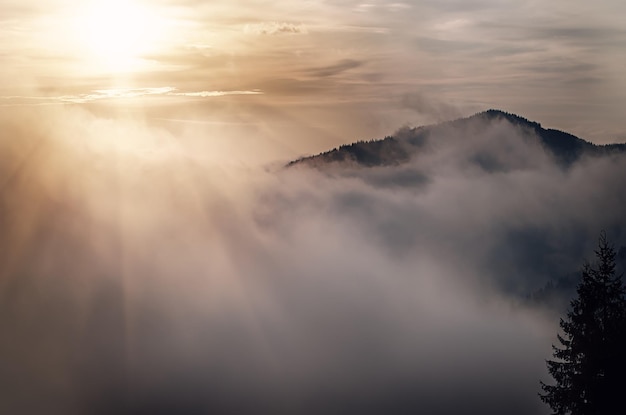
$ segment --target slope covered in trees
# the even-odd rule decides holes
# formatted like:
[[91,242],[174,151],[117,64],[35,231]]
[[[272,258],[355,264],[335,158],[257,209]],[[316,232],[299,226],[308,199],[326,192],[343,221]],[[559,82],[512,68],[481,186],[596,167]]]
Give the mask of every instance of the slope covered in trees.
[[505,121],[522,134],[536,137],[540,145],[562,166],[566,167],[577,161],[585,155],[598,156],[626,152],[626,144],[597,145],[565,132],[559,130],[543,128],[541,124],[517,115],[499,110],[491,109],[469,117],[434,125],[402,129],[393,136],[388,136],[381,140],[360,141],[342,146],[314,156],[303,157],[288,164],[290,166],[302,164],[320,167],[329,163],[341,162],[366,167],[393,165],[401,164],[410,160],[413,155],[423,150],[429,143],[431,137],[470,131],[480,134],[483,128],[498,122]]
[[[441,203],[444,208],[455,202],[463,212],[465,226],[483,215],[498,209],[503,200],[518,198],[516,206],[527,206],[514,216],[506,218],[507,227],[499,231],[500,242],[491,249],[490,267],[496,265],[506,277],[499,288],[531,306],[544,305],[559,312],[566,310],[580,280],[579,259],[592,249],[591,237],[604,227],[614,237],[619,249],[624,245],[621,213],[614,214],[621,219],[609,220],[610,214],[593,221],[587,216],[598,203],[604,206],[622,206],[621,171],[626,164],[626,144],[596,145],[564,132],[545,128],[540,124],[517,115],[497,110],[489,110],[468,117],[435,125],[401,129],[396,133],[381,140],[361,141],[344,145],[316,156],[307,157],[288,163],[292,167],[313,167],[334,177],[347,177],[378,189],[400,189],[415,194],[427,193],[434,189],[447,189],[455,196]],[[416,239],[414,232],[423,232],[423,226],[412,228],[410,223],[404,221],[393,229],[406,240]],[[541,221],[547,212],[565,217],[574,212],[580,212],[558,223]],[[595,195],[600,188],[613,195],[602,203]],[[482,194],[485,203],[472,202],[474,194]],[[616,262],[626,264],[626,247]],[[573,194],[581,193],[581,198],[566,196],[569,185]],[[494,218],[483,224],[485,228],[493,227]],[[472,185],[462,189],[459,184],[468,181]],[[523,225],[528,219],[533,225]],[[607,174],[614,170],[620,173]],[[563,180],[572,184],[563,185]]]

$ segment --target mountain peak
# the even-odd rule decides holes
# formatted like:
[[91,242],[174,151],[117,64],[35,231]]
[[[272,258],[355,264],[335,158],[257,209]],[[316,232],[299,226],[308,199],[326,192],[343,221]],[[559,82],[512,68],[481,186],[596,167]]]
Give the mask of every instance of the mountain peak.
[[516,114],[496,109],[489,109],[481,113],[476,114],[475,116],[482,117],[480,116],[490,119],[505,119],[513,124],[525,124],[537,128],[541,128],[541,124],[537,122],[531,121],[523,117]]
[[[414,154],[420,152],[429,140],[445,140],[451,134],[448,130],[452,129],[452,135],[465,136],[469,130],[479,135],[484,133],[484,128],[489,128],[495,122],[504,120],[517,129],[522,129],[522,133],[534,135],[544,150],[554,158],[557,163],[563,167],[568,167],[585,154],[594,155],[601,155],[626,152],[626,144],[617,144],[598,146],[568,133],[552,129],[544,129],[540,123],[529,120],[519,115],[496,109],[489,109],[467,117],[432,125],[401,129],[392,136],[388,136],[381,140],[360,141],[350,144],[346,144],[339,147],[314,156],[304,157],[289,163],[288,166],[302,163],[318,167],[333,163],[348,163],[355,166],[366,167],[401,164],[410,160]],[[480,132],[475,131],[477,125],[480,126]]]

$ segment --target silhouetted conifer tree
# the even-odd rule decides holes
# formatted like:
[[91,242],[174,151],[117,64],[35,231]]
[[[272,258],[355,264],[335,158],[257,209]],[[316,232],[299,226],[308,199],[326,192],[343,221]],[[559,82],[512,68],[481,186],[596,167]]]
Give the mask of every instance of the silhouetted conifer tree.
[[582,268],[582,279],[577,288],[578,297],[571,301],[571,306],[566,319],[560,319],[560,327],[565,335],[557,335],[561,347],[553,346],[555,360],[547,360],[547,368],[557,384],[551,385],[540,382],[543,393],[539,394],[543,402],[548,403],[555,415],[599,415],[626,414],[626,307],[625,292],[620,275],[616,274],[614,249],[607,241],[605,233],[602,232],[596,252],[597,262],[594,266],[587,263]]

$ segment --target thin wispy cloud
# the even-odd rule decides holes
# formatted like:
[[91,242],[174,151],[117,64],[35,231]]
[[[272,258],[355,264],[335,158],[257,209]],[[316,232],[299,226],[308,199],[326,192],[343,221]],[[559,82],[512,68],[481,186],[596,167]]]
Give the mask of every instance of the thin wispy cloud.
[[412,5],[408,3],[404,3],[400,2],[396,3],[386,3],[360,3],[353,9],[358,12],[363,12],[365,13],[378,11],[383,10],[395,12],[399,12],[408,10],[412,8]]
[[230,95],[260,95],[264,92],[260,90],[251,90],[247,91],[209,91],[187,92],[170,92],[166,95],[175,96],[200,97],[216,97]]
[[244,33],[248,34],[261,35],[297,34],[307,34],[308,31],[305,25],[299,23],[283,22],[262,22],[264,23],[246,24],[243,29]]
[[340,74],[349,70],[357,68],[365,64],[360,61],[350,59],[346,59],[331,65],[323,67],[312,68],[307,70],[306,73],[311,76],[324,78]]
[[210,91],[194,91],[184,92],[172,87],[157,87],[153,88],[131,88],[99,89],[87,94],[51,96],[8,96],[0,97],[5,102],[1,104],[7,106],[38,105],[70,103],[80,104],[98,101],[130,99],[154,96],[187,97],[195,97],[202,98],[217,97],[231,95],[260,95],[264,92],[260,90]]

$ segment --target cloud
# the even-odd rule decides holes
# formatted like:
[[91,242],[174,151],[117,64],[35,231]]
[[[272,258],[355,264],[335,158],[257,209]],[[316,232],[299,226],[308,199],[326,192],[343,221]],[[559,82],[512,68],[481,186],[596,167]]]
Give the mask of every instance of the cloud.
[[95,90],[92,94],[70,95],[55,97],[60,101],[67,102],[82,103],[99,100],[126,98],[134,98],[152,95],[166,95],[171,93],[177,89],[170,87],[158,87],[156,88],[127,88],[105,89]]
[[365,64],[364,62],[351,59],[345,59],[340,61],[335,64],[327,66],[308,69],[306,72],[310,75],[316,77],[328,77],[340,74],[351,69],[357,68]]
[[[614,240],[624,244],[623,223],[625,164],[621,158],[587,159],[566,171],[556,167],[529,133],[503,122],[450,125],[422,137],[415,158],[405,165],[365,170],[253,169],[231,167],[238,154],[219,152],[214,138],[189,131],[176,135],[141,120],[100,118],[77,106],[31,109],[12,108],[0,116],[4,134],[0,143],[1,271],[0,302],[0,356],[5,363],[0,375],[1,413],[125,413],[426,413],[539,414],[545,412],[536,395],[539,378],[547,380],[544,364],[559,323],[556,315],[520,304],[520,297],[559,273],[578,269],[584,255],[591,255],[599,229],[609,229]],[[407,141],[421,131],[404,132]]]
[[405,93],[400,99],[402,107],[406,108],[427,116],[437,122],[445,121],[459,118],[463,115],[460,109],[448,103],[436,99],[419,92]]
[[229,95],[256,95],[263,94],[263,92],[259,90],[252,90],[248,91],[210,91],[188,92],[172,92],[167,95],[181,96],[196,97],[215,97]]
[[[386,96],[395,97],[416,88],[449,97],[450,101],[470,103],[473,111],[488,107],[507,108],[599,142],[611,141],[623,131],[621,108],[626,98],[621,70],[624,66],[622,49],[626,36],[620,16],[624,15],[624,4],[613,0],[594,5],[581,1],[555,1],[538,13],[533,2],[505,2],[492,0],[400,1],[351,1],[294,3],[247,0],[236,3],[215,0],[209,3],[197,1],[162,1],[154,5],[154,12],[170,21],[166,25],[177,33],[149,46],[138,58],[149,64],[150,72],[142,75],[156,85],[173,85],[196,93],[211,84],[218,90],[255,88],[257,80],[302,78],[303,61],[325,67],[344,58],[364,62],[387,82],[366,82],[352,78],[350,95],[373,102]],[[3,62],[0,73],[5,81],[4,95],[20,95],[23,90],[53,88],[74,99],[78,85],[88,85],[91,90],[107,86],[105,68],[90,61],[93,57],[69,23],[79,17],[65,0],[47,2],[45,7],[33,0],[5,0],[3,6],[0,52]],[[328,100],[343,101],[345,82],[332,91],[325,91]],[[559,60],[569,60],[573,65],[593,62],[596,66],[582,73]],[[296,91],[299,103],[310,100],[307,89]],[[602,119],[603,129],[592,127],[593,119]],[[386,116],[384,108],[375,115]],[[98,80],[104,81],[103,85],[94,87]],[[541,103],[537,103],[536,96],[543,96]],[[562,72],[562,79],[553,75]],[[189,43],[201,46],[190,48]]]
[[381,4],[371,3],[361,3],[356,6],[354,10],[358,12],[368,13],[374,11],[381,10],[395,12],[400,12],[408,10],[412,8],[411,4],[399,2],[395,3],[386,3]]
[[5,106],[29,105],[51,104],[64,103],[74,103],[81,104],[95,101],[125,99],[139,98],[149,96],[176,96],[199,97],[203,98],[212,97],[217,97],[229,95],[256,95],[263,94],[261,90],[237,91],[204,91],[182,92],[173,87],[155,87],[153,88],[129,88],[99,89],[86,94],[51,96],[5,96],[0,98],[5,101]]
[[306,34],[309,32],[304,24],[287,22],[262,22],[264,23],[250,24],[244,25],[244,33],[248,34],[261,35],[297,34]]

